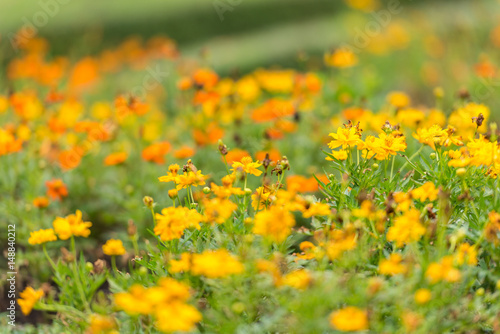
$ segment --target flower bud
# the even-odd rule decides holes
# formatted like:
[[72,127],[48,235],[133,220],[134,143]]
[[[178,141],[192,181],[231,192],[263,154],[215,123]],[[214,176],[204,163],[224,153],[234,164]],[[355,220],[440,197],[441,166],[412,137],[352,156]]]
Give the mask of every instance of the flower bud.
[[208,187],[204,187],[203,189],[203,193],[205,194],[209,194],[211,191],[212,190]]
[[252,190],[250,188],[246,188],[244,189],[245,195],[251,195],[252,194]]
[[232,309],[234,313],[239,314],[243,313],[245,311],[246,307],[244,303],[240,302],[235,302],[237,303],[232,304],[231,309]]
[[466,174],[467,170],[464,168],[460,168],[456,170],[456,172],[457,176],[462,177]]
[[172,199],[173,199],[177,198],[178,194],[178,191],[176,189],[172,189],[168,191],[168,196]]
[[145,196],[143,199],[143,201],[144,203],[147,208],[152,209],[154,205],[154,201],[152,197],[148,196]]
[[441,87],[437,87],[435,88],[434,88],[433,92],[435,97],[438,98],[443,98],[444,96],[444,89]]
[[372,163],[372,168],[373,170],[377,170],[379,168],[379,164],[375,163],[373,165]]
[[86,262],[85,266],[85,270],[88,272],[92,272],[94,268],[93,264],[90,262]]
[[142,266],[139,269],[139,274],[142,276],[147,275],[148,271],[148,269],[146,267]]
[[479,296],[483,296],[485,293],[485,289],[483,288],[478,288],[480,289],[476,290],[476,295]]
[[134,220],[130,220],[129,219],[128,224],[127,232],[129,236],[133,236],[136,235],[137,231],[137,228],[133,221]]
[[430,158],[433,160],[437,159],[436,158],[436,152],[435,154],[434,152],[430,154]]

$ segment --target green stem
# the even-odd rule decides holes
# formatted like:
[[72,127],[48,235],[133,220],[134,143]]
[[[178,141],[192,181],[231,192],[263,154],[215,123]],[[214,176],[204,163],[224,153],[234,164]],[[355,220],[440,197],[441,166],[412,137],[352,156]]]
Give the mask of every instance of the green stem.
[[117,274],[118,272],[116,264],[116,256],[112,255],[114,256],[111,256],[111,261],[112,267],[114,274]]
[[52,267],[54,271],[57,271],[56,266],[52,259],[50,257],[46,249],[46,245],[44,244],[42,245],[43,251],[47,259]]
[[74,257],[74,262],[72,266],[75,282],[77,286],[77,290],[78,290],[86,311],[89,312],[91,311],[84,292],[83,286],[80,280],[79,274],[77,266],[77,259],[75,243],[74,236],[71,236],[71,246]]

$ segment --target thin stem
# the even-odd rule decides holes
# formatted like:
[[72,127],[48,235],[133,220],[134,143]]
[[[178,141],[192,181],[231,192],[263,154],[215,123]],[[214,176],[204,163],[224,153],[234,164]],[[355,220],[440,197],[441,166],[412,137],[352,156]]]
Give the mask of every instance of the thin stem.
[[54,271],[57,271],[56,266],[52,259],[50,257],[46,249],[46,245],[44,244],[43,243],[42,248],[44,253],[47,259],[52,267]]
[[112,267],[114,274],[117,274],[118,272],[116,264],[116,256],[112,255],[114,256],[111,256],[111,261]]

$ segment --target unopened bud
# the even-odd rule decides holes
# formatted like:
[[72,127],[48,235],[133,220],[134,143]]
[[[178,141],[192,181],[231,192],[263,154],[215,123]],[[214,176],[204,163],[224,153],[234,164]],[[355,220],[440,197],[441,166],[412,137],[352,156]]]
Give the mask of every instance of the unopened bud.
[[98,274],[102,273],[105,269],[106,267],[106,263],[102,259],[98,259],[95,263],[94,261],[93,272],[94,274]]
[[372,163],[372,168],[373,170],[377,170],[379,168],[379,164],[375,163],[373,165]]
[[173,199],[177,198],[178,194],[178,191],[176,189],[172,189],[168,191],[168,196],[172,199]]
[[228,150],[226,145],[221,141],[223,140],[219,140],[218,143],[218,149],[220,153],[220,154],[224,156],[228,154]]
[[464,168],[458,168],[456,171],[457,176],[462,177],[466,174],[467,170]]
[[148,269],[146,267],[142,266],[139,269],[139,273],[142,277],[143,276],[147,275],[148,271]]
[[250,188],[246,188],[244,189],[245,195],[251,195],[252,194],[252,190]]
[[437,159],[436,158],[436,153],[432,152],[434,153],[430,153],[430,158],[433,160]]
[[93,264],[90,262],[86,262],[85,266],[85,270],[88,272],[92,272],[94,268]]
[[152,209],[154,205],[154,201],[152,197],[148,196],[145,196],[143,199],[143,201],[144,203],[147,208]]
[[476,290],[476,295],[479,296],[483,296],[485,294],[485,290],[484,288],[480,288]]
[[128,224],[127,232],[129,236],[133,236],[136,235],[137,231],[137,228],[133,221],[134,220],[130,220],[129,219]]
[[204,187],[203,189],[203,193],[205,194],[209,194],[211,191],[212,190],[208,187]]

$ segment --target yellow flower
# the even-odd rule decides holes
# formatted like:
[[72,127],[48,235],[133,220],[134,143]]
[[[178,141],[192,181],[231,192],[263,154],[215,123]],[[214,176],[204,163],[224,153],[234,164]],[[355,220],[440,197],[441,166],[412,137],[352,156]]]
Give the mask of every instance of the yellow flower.
[[406,265],[402,263],[403,259],[401,255],[396,253],[394,253],[390,255],[389,259],[384,259],[380,261],[379,266],[379,272],[384,275],[390,275],[405,274],[407,271],[407,265]]
[[308,206],[308,207],[302,214],[304,218],[309,218],[313,216],[325,216],[331,214],[331,210],[329,205],[325,203],[313,203]]
[[24,315],[29,315],[31,312],[34,306],[37,302],[39,300],[44,296],[44,292],[40,289],[36,290],[29,286],[19,294],[21,298],[17,299],[18,305],[20,306],[21,310]]
[[192,254],[188,253],[182,253],[180,259],[178,260],[170,260],[169,263],[170,267],[169,268],[169,272],[172,273],[176,273],[187,272],[190,270],[192,261]]
[[416,303],[421,305],[425,304],[431,300],[432,296],[431,291],[427,289],[421,288],[423,289],[418,289],[415,293],[414,298]]
[[439,192],[439,189],[436,189],[435,185],[431,182],[426,182],[425,184],[420,187],[413,190],[412,190],[411,194],[413,198],[419,200],[423,203],[427,198],[429,201],[433,201],[437,199],[437,196]]
[[342,149],[344,150],[349,147],[353,147],[361,142],[361,135],[359,131],[356,127],[339,128],[340,127],[337,129],[337,133],[330,133],[329,135],[334,139],[328,145],[332,150],[342,145]]
[[351,231],[338,229],[330,232],[330,239],[327,245],[326,250],[327,255],[331,261],[338,259],[345,251],[351,250],[355,248],[357,244],[356,234]]
[[324,60],[326,65],[332,67],[342,68],[346,68],[355,66],[358,62],[358,58],[354,52],[346,48],[342,48],[344,49],[339,49],[332,53],[328,54],[328,53],[324,55]]
[[192,186],[196,187],[201,185],[205,185],[205,180],[208,176],[203,175],[199,169],[197,172],[195,172],[189,171],[175,177],[175,182],[177,185],[177,190],[178,190]]
[[191,305],[186,304],[182,302],[174,302],[156,310],[155,314],[156,322],[156,327],[161,331],[167,333],[182,331],[183,332],[188,332],[194,330],[196,327],[196,323],[202,320],[202,315],[196,308]]
[[120,309],[131,315],[153,315],[156,321],[156,325],[159,330],[165,332],[190,331],[194,329],[196,323],[202,320],[201,314],[192,306],[185,303],[190,297],[188,286],[171,278],[164,277],[159,280],[157,285],[149,288],[145,288],[140,285],[136,284],[131,287],[128,292],[118,293],[114,294],[114,302],[118,309]]
[[93,226],[91,222],[86,222],[82,220],[82,212],[77,209],[76,214],[72,214],[65,217],[66,218],[58,217],[53,221],[53,227],[55,232],[61,240],[66,240],[73,236],[77,237],[79,236],[83,237],[87,237],[90,235],[90,231],[89,227]]
[[28,240],[29,244],[33,245],[42,244],[47,242],[56,241],[57,239],[53,229],[40,229],[42,230],[35,231],[30,233],[30,237]]
[[432,283],[436,283],[443,280],[449,282],[456,282],[460,280],[461,275],[459,270],[453,267],[453,257],[449,256],[444,256],[440,262],[435,262],[431,263],[427,269],[425,274],[428,280]]
[[477,265],[478,262],[477,257],[477,250],[475,246],[471,246],[471,245],[467,243],[462,243],[458,248],[455,258],[458,265],[462,265],[466,263],[473,266]]
[[189,209],[185,207],[169,207],[162,209],[161,213],[155,213],[156,225],[154,229],[154,233],[160,236],[161,240],[166,241],[177,239],[181,238],[184,233],[184,230],[193,227],[200,230],[199,222],[203,221],[203,216],[193,209]]
[[[342,161],[346,160],[348,158],[348,154],[347,150],[342,150],[344,149],[337,151],[332,151],[331,154],[335,159]],[[328,155],[325,159],[329,161],[333,161],[334,160],[330,157]]]
[[111,239],[109,240],[107,240],[107,241],[102,247],[104,254],[111,256],[122,255],[126,253],[126,251],[121,240]]
[[402,92],[391,92],[387,97],[387,101],[392,105],[397,108],[402,108],[406,107],[411,103],[410,99],[408,95]]
[[253,162],[252,158],[247,156],[248,157],[243,157],[240,162],[233,162],[232,167],[232,169],[233,173],[240,169],[241,170],[248,174],[259,176],[262,174],[262,171],[258,170],[259,167],[263,165],[258,162]]
[[207,250],[200,254],[192,254],[192,266],[190,270],[193,275],[198,275],[210,278],[222,278],[234,274],[242,273],[244,270],[243,264],[234,256],[224,249],[220,249],[213,251]]
[[209,223],[214,223],[221,224],[225,222],[230,218],[232,214],[238,207],[236,204],[227,199],[213,198],[215,199],[205,199],[202,201],[203,211],[203,221]]
[[91,334],[118,334],[116,322],[114,318],[97,314],[92,314],[90,317],[90,325],[88,328],[86,333]]
[[177,176],[178,176],[178,172],[180,168],[181,167],[177,164],[171,164],[168,169],[169,169],[169,171],[166,176],[162,176],[158,178],[160,182],[171,182],[175,181]]
[[282,242],[291,234],[291,229],[295,224],[295,220],[293,215],[283,207],[273,206],[267,210],[261,211],[256,214],[254,221],[253,233],[264,236],[277,243]]
[[346,332],[367,330],[369,327],[368,316],[366,311],[352,306],[348,306],[344,308],[334,312],[330,316],[330,323],[333,328],[337,330]]
[[287,274],[282,278],[281,283],[283,285],[291,286],[292,287],[299,290],[304,290],[308,287],[309,287],[312,281],[312,277],[308,271],[304,269],[300,269]]
[[389,229],[387,235],[387,241],[395,241],[397,247],[401,247],[405,244],[410,242],[417,241],[424,235],[426,231],[424,227],[420,222],[420,213],[417,209],[412,209],[396,218],[394,224]]

